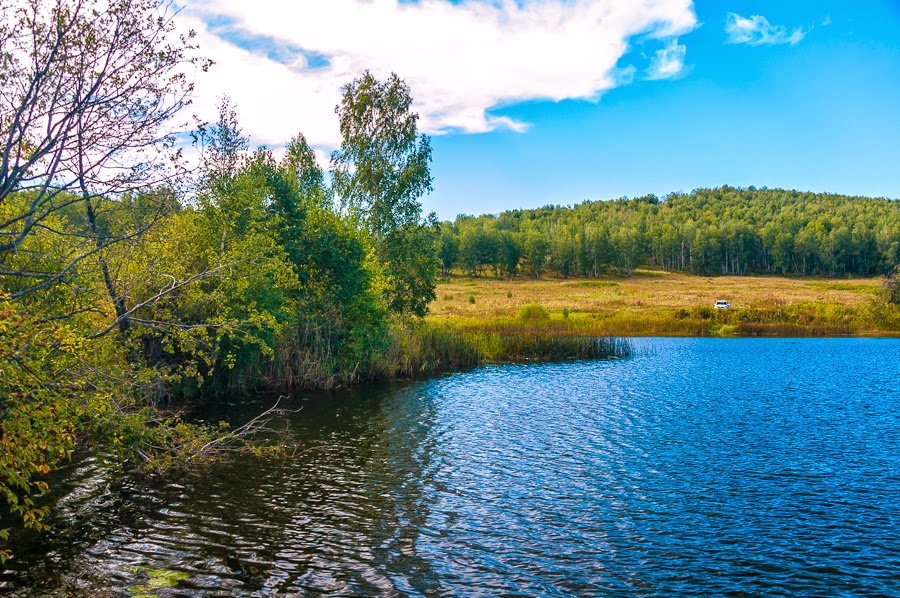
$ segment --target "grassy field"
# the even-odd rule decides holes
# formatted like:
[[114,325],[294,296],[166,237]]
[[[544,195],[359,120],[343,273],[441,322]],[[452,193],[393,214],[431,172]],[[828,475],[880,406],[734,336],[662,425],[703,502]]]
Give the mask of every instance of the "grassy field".
[[[639,270],[631,277],[609,277],[597,279],[534,279],[523,276],[511,280],[491,277],[473,278],[451,275],[437,286],[437,299],[431,304],[429,322],[463,330],[500,330],[505,333],[522,332],[531,334],[640,336],[645,335],[706,336],[789,336],[900,335],[900,310],[881,301],[878,294],[880,279],[831,279],[767,277],[705,277],[651,270]],[[520,309],[529,304],[540,304],[550,316],[536,321],[519,317]],[[712,305],[719,299],[729,300],[732,309],[715,311]]]

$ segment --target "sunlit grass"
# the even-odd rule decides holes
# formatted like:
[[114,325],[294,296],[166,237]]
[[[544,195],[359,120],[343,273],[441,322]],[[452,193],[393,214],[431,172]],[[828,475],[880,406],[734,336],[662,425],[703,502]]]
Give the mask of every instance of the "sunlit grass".
[[[809,278],[757,277],[708,277],[644,270],[629,278],[573,279],[544,278],[537,280],[522,276],[515,279],[449,277],[438,286],[438,300],[432,303],[430,321],[470,332],[502,329],[505,333],[544,336],[803,336],[900,335],[900,311],[878,300],[879,279],[850,279],[843,281]],[[518,317],[523,309],[544,310],[547,319],[525,319]],[[721,298],[731,302],[731,310],[715,310],[712,305]],[[463,302],[461,289],[478,299],[474,304]]]

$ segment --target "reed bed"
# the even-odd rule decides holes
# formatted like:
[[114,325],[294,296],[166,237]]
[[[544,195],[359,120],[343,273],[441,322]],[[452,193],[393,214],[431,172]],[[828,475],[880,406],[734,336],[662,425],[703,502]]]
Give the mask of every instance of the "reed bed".
[[552,361],[628,357],[633,353],[630,341],[621,338],[590,336],[585,330],[552,324],[544,325],[520,324],[513,322],[480,322],[465,326],[429,321],[412,324],[394,330],[387,363],[394,375],[405,377],[418,377],[469,368],[485,363],[508,363],[532,361]]

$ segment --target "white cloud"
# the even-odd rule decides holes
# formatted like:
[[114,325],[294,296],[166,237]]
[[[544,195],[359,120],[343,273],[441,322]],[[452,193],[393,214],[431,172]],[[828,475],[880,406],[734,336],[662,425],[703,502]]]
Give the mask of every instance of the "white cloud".
[[668,46],[656,51],[655,55],[652,59],[647,75],[649,79],[654,80],[677,78],[684,76],[686,72],[684,61],[686,53],[686,46],[678,44],[677,37],[670,41]]
[[728,13],[726,20],[725,30],[728,35],[727,43],[735,44],[746,43],[752,46],[785,44],[796,45],[808,34],[800,27],[790,31],[784,26],[771,25],[766,18],[758,15],[754,15],[748,18],[732,13]]
[[340,140],[334,108],[340,97],[340,88],[367,69],[380,79],[395,71],[410,85],[423,130],[432,133],[455,131],[475,133],[504,128],[523,132],[529,125],[490,113],[491,109],[523,100],[597,99],[604,91],[628,82],[634,67],[617,68],[617,63],[628,50],[630,40],[639,35],[666,45],[651,61],[652,78],[667,78],[681,72],[685,49],[674,38],[697,27],[692,0],[465,0],[456,4],[445,0],[421,0],[415,3],[386,0],[189,0],[180,16],[184,26],[196,29],[202,53],[218,62],[208,73],[197,77],[196,111],[208,120],[214,118],[216,98],[227,93],[235,102],[242,125],[255,143],[279,145],[301,130],[315,147],[336,147]]

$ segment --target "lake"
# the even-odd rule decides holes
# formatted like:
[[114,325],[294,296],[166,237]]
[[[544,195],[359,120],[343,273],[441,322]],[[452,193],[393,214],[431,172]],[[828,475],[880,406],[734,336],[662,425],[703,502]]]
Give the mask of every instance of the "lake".
[[[87,595],[234,596],[300,595],[709,596],[900,596],[900,339],[637,339],[635,357],[618,360],[485,367],[426,381],[295,397],[286,403],[295,447],[285,460],[242,457],[173,480],[129,480],[95,460],[78,460],[59,473],[53,531],[43,536],[18,536],[15,558],[0,576],[4,591],[28,596],[80,590]],[[259,396],[222,408],[246,418],[272,404],[272,397]]]

